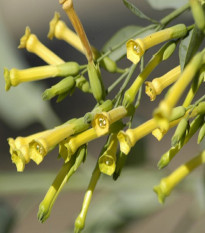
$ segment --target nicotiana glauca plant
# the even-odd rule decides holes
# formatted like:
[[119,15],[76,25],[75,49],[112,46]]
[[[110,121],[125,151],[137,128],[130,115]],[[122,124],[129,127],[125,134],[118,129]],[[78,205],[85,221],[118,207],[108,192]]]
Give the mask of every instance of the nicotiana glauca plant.
[[[85,56],[87,60],[86,64],[80,64],[76,61],[65,61],[55,54],[40,41],[35,34],[31,33],[30,27],[26,27],[25,33],[20,40],[19,48],[24,48],[40,57],[47,65],[20,70],[14,68],[10,69],[4,68],[5,87],[6,91],[25,82],[29,82],[51,78],[55,78],[56,84],[45,90],[42,96],[43,100],[48,100],[57,97],[57,102],[62,101],[77,88],[86,93],[91,94],[96,101],[96,105],[80,118],[69,119],[64,123],[53,128],[27,136],[8,139],[12,161],[16,166],[17,172],[23,172],[26,165],[32,160],[38,165],[43,161],[49,152],[58,146],[59,150],[58,157],[62,159],[64,163],[41,203],[39,207],[38,218],[40,222],[45,222],[50,215],[54,204],[63,187],[86,159],[88,143],[100,137],[106,137],[106,143],[104,144],[98,157],[84,197],[82,208],[75,222],[75,233],[79,232],[84,229],[87,212],[97,183],[102,174],[112,176],[114,180],[118,179],[124,166],[131,149],[138,141],[150,133],[160,141],[172,127],[177,127],[171,140],[169,150],[159,157],[158,168],[161,169],[167,166],[186,143],[199,131],[197,143],[201,143],[205,135],[205,95],[194,98],[200,87],[204,89],[205,73],[205,50],[200,47],[205,35],[205,0],[190,0],[184,5],[173,11],[159,21],[152,19],[144,14],[134,5],[127,0],[123,0],[124,5],[133,13],[151,24],[145,27],[135,26],[123,28],[106,43],[103,49],[99,50],[90,44],[81,21],[76,11],[72,0],[60,0],[63,9],[75,30],[67,27],[64,21],[60,19],[60,14],[56,12],[50,23],[48,39],[56,38],[67,42]],[[199,154],[183,164],[169,175],[161,180],[154,190],[158,196],[159,202],[164,202],[165,198],[169,195],[177,184],[195,169],[205,162],[205,152],[203,149]],[[139,125],[134,125],[133,120],[140,104],[143,89],[153,102],[159,94],[166,92],[158,106],[153,112],[149,120]],[[167,60],[179,50],[179,63],[176,67],[172,67],[160,77],[156,77],[151,80],[146,81],[155,68],[162,66],[163,61]],[[189,10],[192,14],[193,20],[193,25],[186,25],[182,23],[174,25],[174,19]],[[105,88],[102,68],[108,72],[118,74],[117,78],[109,87]],[[131,61],[131,65],[125,68],[119,67],[118,60],[127,59]],[[159,46],[158,50],[149,57],[146,52],[151,51],[153,46]],[[118,88],[117,94],[111,99],[108,98],[109,94]],[[139,65],[140,70],[136,77],[134,73]],[[63,77],[59,82],[55,77]],[[147,62],[144,62],[144,57],[148,57]],[[179,101],[182,101],[182,105],[178,105]],[[172,26],[168,25],[172,21]],[[121,87],[117,86],[121,83]]]

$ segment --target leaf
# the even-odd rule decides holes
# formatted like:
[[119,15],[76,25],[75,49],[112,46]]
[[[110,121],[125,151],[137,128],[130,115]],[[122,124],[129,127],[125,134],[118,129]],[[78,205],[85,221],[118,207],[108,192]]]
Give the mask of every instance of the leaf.
[[131,38],[136,39],[134,38],[141,37],[143,37],[155,31],[155,26],[153,26],[153,28],[146,29],[139,26],[134,25],[130,25],[121,29],[114,34],[106,43],[103,47],[102,50],[104,53],[108,51],[117,45],[121,43],[123,43],[121,46],[120,46],[114,51],[109,54],[109,56],[112,60],[117,61],[123,57],[126,53],[126,41]]
[[150,5],[153,9],[159,10],[168,9],[166,8],[170,8],[179,9],[177,8],[181,7],[187,3],[188,3],[188,0],[170,0],[172,1],[164,0],[146,0]]
[[124,5],[134,14],[139,17],[143,19],[145,19],[153,23],[158,24],[159,24],[159,22],[149,17],[142,12],[134,5],[126,0],[123,0]]
[[180,44],[179,49],[179,55],[181,70],[183,70],[186,65],[197,51],[199,47],[203,40],[204,36],[202,32],[195,26],[189,33],[188,36],[183,39]]

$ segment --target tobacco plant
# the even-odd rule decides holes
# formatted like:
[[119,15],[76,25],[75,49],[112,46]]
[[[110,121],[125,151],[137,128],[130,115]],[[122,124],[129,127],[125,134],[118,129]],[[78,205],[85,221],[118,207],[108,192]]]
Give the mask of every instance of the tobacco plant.
[[[56,12],[50,23],[48,39],[56,38],[65,41],[87,57],[87,64],[80,64],[76,61],[65,61],[46,47],[28,27],[20,40],[19,48],[24,48],[29,52],[34,53],[47,63],[47,65],[20,70],[13,68],[4,70],[5,86],[6,91],[25,82],[29,82],[51,78],[55,78],[56,84],[45,90],[41,97],[46,101],[56,97],[58,103],[78,89],[87,94],[92,95],[96,102],[92,109],[88,109],[87,113],[79,118],[69,119],[61,125],[25,137],[9,138],[11,160],[16,166],[17,172],[23,172],[25,167],[30,161],[34,161],[38,166],[54,148],[59,147],[58,157],[64,161],[63,165],[39,206],[38,217],[40,222],[46,221],[59,194],[69,179],[77,170],[82,163],[86,162],[87,146],[89,142],[104,136],[106,140],[98,157],[84,197],[81,210],[75,221],[75,233],[79,232],[84,228],[86,217],[96,184],[102,174],[109,176],[115,180],[119,178],[131,149],[136,143],[147,135],[152,134],[160,141],[172,127],[177,127],[172,138],[169,150],[159,157],[158,168],[162,169],[168,165],[186,143],[187,144],[194,134],[198,133],[198,144],[202,141],[205,135],[205,95],[194,98],[200,87],[204,89],[205,61],[205,51],[202,44],[205,31],[205,15],[204,11],[205,1],[201,0],[191,0],[181,7],[173,11],[159,21],[152,19],[144,14],[134,5],[127,0],[123,0],[124,5],[137,16],[151,22],[147,27],[133,26],[123,28],[110,39],[100,51],[90,44],[82,24],[74,8],[73,0],[59,0],[64,12],[72,24],[74,30],[67,27],[65,22],[60,19],[60,14]],[[168,176],[164,178],[153,188],[162,204],[177,184],[195,169],[205,162],[205,153],[203,149],[199,154],[179,167]],[[134,115],[138,113],[138,108],[141,103],[141,95],[144,90],[152,102],[162,93],[161,101],[154,111],[150,113],[150,120],[138,125],[133,124]],[[163,66],[163,62],[178,52],[180,61],[176,67],[172,67],[163,75],[148,81],[151,73],[158,67]],[[175,24],[173,20],[185,12],[190,10],[193,18],[193,24],[187,26],[183,23]],[[115,80],[109,87],[105,87],[104,78],[100,73],[103,69],[110,73],[117,73]],[[125,68],[121,68],[120,65],[126,58],[132,62]],[[149,57],[147,51],[152,52],[155,45],[158,50]],[[113,90],[118,90],[113,99],[109,97]],[[139,73],[135,75],[138,65],[140,69]],[[56,77],[62,77],[60,82]]]

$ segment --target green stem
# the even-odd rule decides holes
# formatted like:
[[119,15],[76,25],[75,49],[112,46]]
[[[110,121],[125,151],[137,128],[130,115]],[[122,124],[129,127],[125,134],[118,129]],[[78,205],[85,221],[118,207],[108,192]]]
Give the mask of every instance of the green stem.
[[137,66],[137,64],[131,64],[133,65],[129,68],[129,72],[127,77],[125,81],[120,89],[120,90],[117,95],[116,95],[114,99],[115,105],[115,107],[117,107],[119,103],[125,88],[126,88],[127,85],[132,76],[132,75],[134,72]]
[[168,15],[161,19],[160,24],[161,22],[161,25],[165,26],[171,21],[180,15],[188,9],[190,8],[190,4],[188,3],[183,6],[175,10]]
[[108,88],[107,92],[110,93],[121,81],[125,78],[129,71],[129,69],[126,69],[126,70],[113,84]]

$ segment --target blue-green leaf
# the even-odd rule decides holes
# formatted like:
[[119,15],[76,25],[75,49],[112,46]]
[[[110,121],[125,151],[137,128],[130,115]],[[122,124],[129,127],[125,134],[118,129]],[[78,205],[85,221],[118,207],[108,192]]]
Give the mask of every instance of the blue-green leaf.
[[123,0],[124,5],[134,14],[139,17],[143,19],[145,19],[153,23],[158,24],[159,24],[159,22],[153,19],[146,15],[141,11],[133,4],[126,0]]
[[161,10],[170,8],[179,9],[177,8],[181,7],[187,3],[188,3],[188,0],[170,0],[172,1],[164,0],[147,0],[147,1],[153,9]]
[[197,51],[199,47],[203,40],[204,36],[202,32],[195,26],[189,33],[188,36],[183,39],[180,44],[179,49],[179,55],[181,70],[183,70],[186,65]]
[[126,53],[126,41],[130,39],[131,38],[135,39],[137,37],[143,37],[155,31],[155,27],[154,24],[152,28],[143,28],[139,26],[134,25],[130,25],[123,28],[118,31],[108,40],[104,46],[103,45],[102,52],[104,53],[110,50],[111,50],[119,44],[120,46],[112,52],[109,55],[109,56],[112,60],[116,61],[122,58]]

